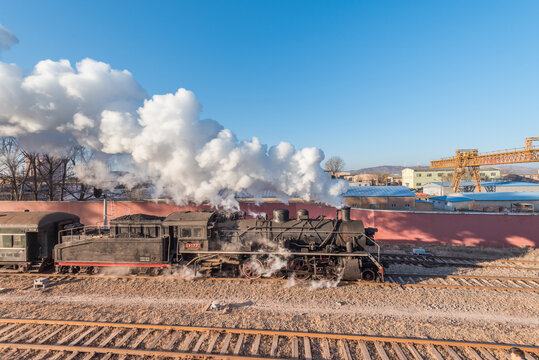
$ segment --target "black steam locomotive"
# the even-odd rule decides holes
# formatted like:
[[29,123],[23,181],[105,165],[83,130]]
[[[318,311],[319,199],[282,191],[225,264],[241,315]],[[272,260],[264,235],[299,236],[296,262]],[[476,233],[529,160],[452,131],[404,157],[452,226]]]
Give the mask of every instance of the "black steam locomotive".
[[[166,218],[143,214],[129,215],[112,220],[109,229],[88,226],[64,225],[59,230],[58,241],[51,255],[57,272],[92,272],[101,267],[120,266],[156,274],[167,268],[172,272],[188,269],[194,273],[209,276],[242,276],[250,278],[268,277],[306,279],[383,280],[383,268],[379,260],[379,248],[373,239],[376,229],[365,228],[362,221],[350,220],[350,209],[340,209],[340,219],[310,218],[307,210],[299,210],[295,219],[290,219],[288,209],[274,210],[273,219],[245,219],[238,213],[213,212],[209,211],[195,212],[185,211],[172,213]],[[378,256],[372,255],[377,250]]]

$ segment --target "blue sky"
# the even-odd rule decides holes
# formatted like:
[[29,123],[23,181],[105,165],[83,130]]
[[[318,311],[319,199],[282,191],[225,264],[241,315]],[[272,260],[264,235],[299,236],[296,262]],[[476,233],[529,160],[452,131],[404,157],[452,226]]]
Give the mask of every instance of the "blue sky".
[[150,95],[177,91],[180,86],[194,91],[203,106],[202,116],[215,119],[244,139],[256,136],[269,146],[285,140],[298,147],[315,146],[323,149],[327,156],[343,156],[348,169],[381,165],[416,165],[453,154],[456,148],[476,148],[486,151],[523,146],[525,136],[539,136],[539,1],[158,1],[4,1],[0,3],[0,23],[19,37],[20,43],[2,54],[2,61],[16,63],[27,72],[41,59],[69,59],[73,64],[86,56],[109,63],[115,68],[129,70]]

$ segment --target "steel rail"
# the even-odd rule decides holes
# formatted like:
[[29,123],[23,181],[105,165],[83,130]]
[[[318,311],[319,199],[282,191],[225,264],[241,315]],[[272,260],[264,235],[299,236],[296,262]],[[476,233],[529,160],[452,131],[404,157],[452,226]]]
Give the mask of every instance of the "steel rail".
[[[330,358],[328,340],[334,341],[332,348],[338,346],[343,358],[352,359],[350,350],[354,344],[358,344],[359,350],[369,352],[365,345],[372,343],[381,358],[388,358],[381,344],[402,345],[410,346],[411,354],[417,359],[415,353],[419,354],[418,349],[413,347],[418,345],[426,347],[426,351],[438,353],[434,345],[451,353],[456,349],[469,349],[473,354],[477,348],[482,354],[489,349],[496,351],[505,351],[513,347],[517,347],[528,353],[539,354],[539,347],[531,345],[415,338],[296,331],[189,326],[153,324],[119,323],[64,320],[20,319],[0,319],[0,325],[5,325],[0,331],[11,330],[11,335],[3,335],[0,349],[8,349],[45,351],[98,354],[185,358],[255,359],[274,359],[293,358],[312,359],[311,341],[318,340],[324,348],[324,341],[328,351],[321,358]],[[41,334],[48,340],[35,342],[39,337],[20,336],[21,328],[27,330],[28,325],[45,326],[45,333]],[[260,342],[267,343],[273,342],[270,354],[259,354]],[[114,340],[125,328],[130,330],[119,346],[114,346]],[[76,335],[88,329],[75,340],[64,346],[71,333],[76,332]],[[60,332],[54,327],[59,327],[67,333],[68,337],[58,336],[59,340],[55,340],[55,335]],[[279,338],[287,340],[281,342],[281,351],[286,353],[276,357]],[[304,340],[302,349],[305,355],[299,353],[298,339]],[[141,345],[145,338],[153,338],[149,345]],[[161,339],[167,339],[167,345],[159,346]],[[174,344],[183,343],[179,349],[174,350]],[[252,342],[244,341],[245,337],[251,337]],[[77,332],[72,328],[85,327]],[[194,338],[199,336],[194,347],[189,346],[195,343]],[[233,352],[231,345],[233,341],[236,345]],[[369,358],[366,354],[362,353],[363,358]],[[245,349],[251,344],[251,351]],[[291,348],[282,344],[292,344]],[[238,337],[231,342],[232,336]],[[127,344],[135,339],[134,344]],[[150,332],[157,332],[150,336]],[[146,346],[141,350],[139,346]],[[86,339],[83,345],[79,344]]]
[[[385,273],[386,281],[382,282],[356,281],[342,281],[339,283],[348,284],[352,284],[361,286],[398,287],[440,288],[510,291],[539,292],[539,278],[519,277],[502,277],[467,275],[435,274],[427,274]],[[270,282],[285,283],[291,279],[269,278],[258,278],[218,277],[201,277],[189,279],[171,276],[147,275],[122,275],[118,276],[114,275],[91,274],[40,274],[18,273],[0,273],[0,278],[10,276],[25,277],[47,276],[50,278],[83,278],[104,279],[153,280],[157,279],[161,280],[180,281],[226,281],[249,282]],[[470,280],[474,279],[500,283],[492,286],[479,282],[479,285],[470,283],[465,280]],[[410,280],[409,279],[427,278],[437,280],[439,283],[423,283]],[[462,282],[453,284],[443,283],[444,279],[451,279]],[[304,283],[317,280],[307,280],[295,279],[299,283]],[[512,281],[514,285],[508,286],[502,282]],[[515,281],[524,282],[524,286],[516,284]]]
[[[466,267],[485,268],[505,268],[530,271],[539,271],[539,261],[529,260],[505,259],[468,258],[466,257],[439,256],[425,255],[398,254],[389,253],[381,253],[381,260],[389,263],[421,265],[430,266]],[[517,264],[523,264],[521,266]]]

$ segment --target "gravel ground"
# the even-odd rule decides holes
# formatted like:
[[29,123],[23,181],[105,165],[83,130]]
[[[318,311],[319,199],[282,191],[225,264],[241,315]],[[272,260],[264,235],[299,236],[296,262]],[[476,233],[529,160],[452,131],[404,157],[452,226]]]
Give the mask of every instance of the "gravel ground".
[[455,245],[425,244],[416,245],[412,244],[406,244],[394,242],[377,242],[381,247],[381,252],[411,254],[414,248],[422,248],[437,256],[447,256],[471,258],[481,258],[493,260],[496,259],[507,259],[533,261],[539,261],[539,249],[527,247],[495,248]]
[[[7,277],[0,278],[0,318],[30,318],[128,322],[225,327],[252,328],[329,332],[479,341],[539,345],[539,294],[530,292],[514,292],[454,289],[384,287],[343,284],[327,288],[320,286],[333,284],[292,283],[206,280],[200,279],[185,281],[172,276],[163,276],[149,279],[98,277],[90,278],[62,279],[45,289],[32,289],[33,278]],[[486,271],[491,275],[514,276],[514,273],[501,274],[503,269],[468,269],[448,268],[455,273]],[[441,271],[449,269],[406,266],[410,273]],[[220,312],[205,311],[213,300],[225,305],[225,310]],[[523,255],[530,259],[537,258],[537,250],[528,250]],[[537,277],[537,272],[524,272],[526,277]],[[397,272],[395,266],[389,271]]]
[[[501,249],[476,247],[455,245],[425,245],[417,246],[409,244],[381,243],[381,251],[385,253],[406,254],[412,254],[412,249],[421,247],[435,256],[446,256],[484,259],[484,261],[477,262],[477,265],[503,265],[499,262],[492,262],[492,260],[514,260],[539,261],[539,250],[530,248],[513,248]],[[436,266],[426,267],[422,266],[399,264],[392,264],[387,268],[387,272],[392,273],[442,274],[464,275],[487,276],[526,277],[539,278],[539,266],[534,264],[518,263],[504,263],[504,265],[519,266],[529,268],[536,266],[537,270],[527,270],[511,268],[497,267],[492,267],[476,268],[472,267]]]
[[[0,287],[5,288],[0,293],[0,317],[17,318],[69,319],[232,327],[276,329],[437,338],[519,343],[536,345],[539,338],[539,295],[535,293],[524,293],[470,290],[395,288],[349,285],[313,290],[308,283],[291,286],[283,283],[263,282],[198,280],[180,281],[173,279],[123,279],[97,278],[60,281],[43,290],[33,290],[30,279],[3,278],[0,282]],[[226,305],[226,311],[219,313],[204,311],[213,300]]]

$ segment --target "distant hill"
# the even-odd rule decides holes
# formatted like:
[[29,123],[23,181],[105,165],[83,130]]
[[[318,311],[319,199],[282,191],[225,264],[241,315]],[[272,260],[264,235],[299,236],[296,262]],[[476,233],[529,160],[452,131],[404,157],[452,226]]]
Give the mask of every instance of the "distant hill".
[[539,166],[534,163],[532,164],[522,165],[518,164],[500,165],[495,167],[499,167],[502,173],[502,175],[511,174],[530,175],[539,173],[538,172]]
[[[524,165],[514,164],[510,164],[508,165],[493,165],[488,167],[493,167],[501,169],[502,175],[512,174],[529,175],[538,173],[539,165],[531,164]],[[408,167],[401,166],[397,166],[386,165],[374,167],[364,168],[354,170],[347,170],[352,174],[365,174],[369,173],[374,174],[381,174],[386,173],[392,175],[402,175],[402,170]],[[428,166],[413,166],[413,168],[428,168]]]

